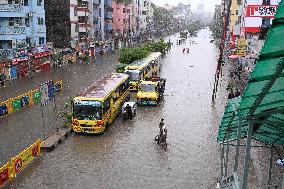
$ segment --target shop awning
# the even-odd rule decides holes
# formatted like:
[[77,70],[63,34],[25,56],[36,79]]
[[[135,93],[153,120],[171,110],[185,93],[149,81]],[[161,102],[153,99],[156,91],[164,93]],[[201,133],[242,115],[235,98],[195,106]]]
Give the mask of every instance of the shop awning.
[[241,98],[237,109],[234,114],[230,112],[231,100],[228,101],[226,109],[219,128],[218,142],[221,143],[229,130],[229,140],[237,140],[237,130],[239,123],[239,118],[242,117],[241,138],[246,137],[246,132],[248,128],[248,122],[249,120],[254,122],[253,135],[253,139],[257,140],[266,144],[273,145],[284,145],[284,44],[284,21],[284,2],[282,1],[279,6],[273,25],[269,32],[263,47],[260,53],[259,59],[252,73],[251,73],[249,81]]

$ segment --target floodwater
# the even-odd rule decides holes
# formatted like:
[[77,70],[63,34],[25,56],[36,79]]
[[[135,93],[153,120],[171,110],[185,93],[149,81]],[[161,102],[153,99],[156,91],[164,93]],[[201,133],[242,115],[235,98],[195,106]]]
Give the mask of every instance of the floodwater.
[[[167,189],[175,188],[180,189],[189,188],[200,189],[216,187],[216,180],[220,172],[220,153],[219,146],[216,142],[217,138],[218,126],[226,99],[224,94],[220,103],[213,106],[211,100],[216,64],[217,51],[213,43],[210,43],[210,34],[208,30],[201,30],[197,37],[191,38],[179,46],[174,46],[172,50],[163,60],[163,65],[161,75],[167,79],[165,98],[159,106],[153,107],[139,107],[137,114],[133,120],[123,122],[120,116],[102,136],[86,136],[74,134],[54,151],[43,155],[17,177],[8,187],[13,188],[67,188],[114,189],[119,188],[128,189],[132,188]],[[97,65],[90,71],[91,65],[81,69],[77,67],[74,75],[67,71],[57,77],[69,79],[66,94],[73,95],[85,88],[90,81],[101,77],[104,73],[113,71],[113,63],[102,65]],[[165,124],[168,130],[168,150],[164,151],[157,146],[153,139],[159,132],[158,124],[162,116],[165,120]],[[33,133],[40,134],[41,126],[41,118],[38,114],[32,125],[25,126],[25,130],[29,128],[37,128]],[[20,136],[22,132],[28,132],[20,130],[18,135],[21,139],[16,142],[20,143],[28,138]],[[182,48],[190,48],[189,54],[182,54]],[[175,43],[177,36],[170,36],[171,41]],[[189,40],[193,40],[198,44],[190,45]],[[39,107],[30,107],[36,111],[40,111]],[[9,123],[10,117],[8,117],[5,122]],[[1,141],[5,134],[0,134]],[[16,139],[6,139],[12,141]]]

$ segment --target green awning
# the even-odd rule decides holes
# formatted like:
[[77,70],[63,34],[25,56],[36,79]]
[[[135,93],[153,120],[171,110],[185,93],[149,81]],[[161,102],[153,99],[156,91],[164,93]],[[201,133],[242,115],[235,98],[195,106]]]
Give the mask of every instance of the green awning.
[[279,5],[272,27],[269,31],[265,42],[260,54],[259,58],[253,71],[250,76],[250,78],[234,114],[232,108],[233,101],[229,99],[219,128],[218,141],[220,143],[227,138],[226,134],[229,130],[229,140],[237,140],[237,130],[239,123],[239,117],[243,118],[241,130],[241,138],[245,138],[248,127],[248,118],[257,122],[254,124],[253,135],[254,139],[270,145],[275,144],[280,145],[284,144],[284,44],[284,2],[282,1]]

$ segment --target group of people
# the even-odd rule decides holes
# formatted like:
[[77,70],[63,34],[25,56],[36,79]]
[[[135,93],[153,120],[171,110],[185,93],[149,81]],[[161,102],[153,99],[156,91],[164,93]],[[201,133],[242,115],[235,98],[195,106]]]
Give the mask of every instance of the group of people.
[[189,48],[183,48],[183,53],[187,52],[188,55],[189,53]]

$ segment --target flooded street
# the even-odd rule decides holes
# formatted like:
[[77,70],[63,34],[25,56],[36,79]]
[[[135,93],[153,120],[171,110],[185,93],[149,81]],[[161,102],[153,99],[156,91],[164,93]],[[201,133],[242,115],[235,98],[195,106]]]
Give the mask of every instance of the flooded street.
[[[132,188],[167,189],[175,188],[179,189],[188,188],[202,189],[214,187],[220,171],[220,152],[217,140],[218,124],[223,111],[226,95],[219,97],[225,99],[215,106],[212,106],[211,100],[216,64],[217,49],[211,42],[209,30],[201,30],[197,37],[190,38],[178,47],[175,43],[178,35],[169,37],[174,44],[172,49],[163,60],[161,76],[167,79],[165,97],[161,104],[155,107],[139,107],[137,114],[133,120],[124,122],[120,116],[102,136],[86,136],[74,134],[54,151],[45,154],[26,169],[11,183],[6,187],[15,188],[67,188],[113,189],[118,188],[128,189]],[[0,133],[1,140],[7,139],[8,141],[1,141],[1,159],[5,161],[13,153],[13,148],[18,148],[22,144],[28,145],[41,135],[40,105],[36,105],[28,109],[4,118],[1,122],[1,130],[8,131]],[[65,71],[58,72],[53,79],[64,79],[64,91],[59,101],[61,105],[71,96],[86,88],[88,84],[106,74],[114,71],[114,62],[109,61],[109,63],[92,65],[74,65]],[[168,130],[168,150],[164,151],[157,146],[154,140],[159,131],[158,125],[162,116],[165,120],[165,124]],[[13,125],[21,130],[17,132],[17,137],[13,138],[6,135],[14,130]],[[189,54],[182,54],[182,48],[190,48]],[[190,40],[194,40],[197,44],[193,45],[188,44]],[[48,80],[43,75],[41,81]],[[21,122],[17,119],[24,117]],[[53,114],[50,110],[47,114]]]

